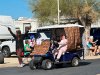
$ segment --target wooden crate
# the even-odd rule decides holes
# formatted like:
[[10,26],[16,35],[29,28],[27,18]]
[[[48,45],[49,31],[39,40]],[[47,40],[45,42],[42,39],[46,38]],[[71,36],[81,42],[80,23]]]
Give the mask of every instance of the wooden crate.
[[50,45],[50,40],[45,40],[40,44],[42,45],[35,45],[34,48],[33,53],[32,51],[31,55],[43,55],[47,53],[49,49]]
[[81,46],[81,39],[80,32],[80,28],[78,27],[66,27],[68,28],[64,28],[66,36],[67,36],[68,42],[68,50],[75,50],[80,44]]

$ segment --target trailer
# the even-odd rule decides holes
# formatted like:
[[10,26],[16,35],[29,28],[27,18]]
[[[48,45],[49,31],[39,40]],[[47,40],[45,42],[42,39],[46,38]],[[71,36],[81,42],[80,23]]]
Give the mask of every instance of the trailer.
[[[11,40],[14,39],[13,36],[10,34],[10,32],[8,31],[8,27],[10,27],[13,33],[16,34],[16,29],[15,29],[15,26],[13,25],[14,20],[12,18],[11,16],[0,16],[0,41],[1,43],[0,43],[0,52],[4,53],[3,52],[9,52],[10,53],[11,52],[12,53],[12,52],[15,52],[15,50],[12,51],[9,50],[9,48],[7,48],[7,45],[8,43],[7,42],[8,40]],[[3,46],[2,45],[5,43],[5,45]],[[6,47],[5,49],[4,47]],[[4,48],[4,49],[3,49]],[[1,59],[1,58],[0,59]]]

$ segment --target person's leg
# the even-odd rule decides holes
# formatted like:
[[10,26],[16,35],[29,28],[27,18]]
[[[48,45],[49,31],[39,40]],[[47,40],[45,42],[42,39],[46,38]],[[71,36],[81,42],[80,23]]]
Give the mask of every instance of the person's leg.
[[100,56],[100,46],[98,46],[97,52]]
[[57,58],[58,59],[60,59],[61,55],[65,53],[67,49],[67,47],[64,47],[60,48],[60,49],[58,53]]
[[95,46],[94,53],[95,55],[97,52],[97,46]]
[[90,47],[91,50],[93,50],[93,55],[95,55],[97,51],[97,46],[93,47]]
[[19,64],[20,64],[24,63],[22,62],[22,58],[21,55],[22,51],[23,50],[19,49],[18,48],[17,53]]
[[89,55],[91,56],[95,55],[93,53],[93,51],[94,50],[90,49]]
[[30,53],[28,53],[27,57],[26,55],[27,63],[29,63]]
[[54,52],[53,57],[54,55],[54,59],[55,59],[57,54],[58,54],[58,52]]
[[60,49],[58,53],[57,58],[59,60],[64,51],[61,49]]

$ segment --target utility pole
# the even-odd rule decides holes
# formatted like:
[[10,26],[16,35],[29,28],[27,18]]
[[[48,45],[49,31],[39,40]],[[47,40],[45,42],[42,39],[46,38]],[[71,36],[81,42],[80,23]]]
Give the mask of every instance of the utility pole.
[[58,8],[57,6],[58,10],[58,25],[60,24],[60,20],[59,17],[60,19],[59,15],[60,17],[59,12],[60,14],[59,7],[59,0],[57,0],[57,4]]

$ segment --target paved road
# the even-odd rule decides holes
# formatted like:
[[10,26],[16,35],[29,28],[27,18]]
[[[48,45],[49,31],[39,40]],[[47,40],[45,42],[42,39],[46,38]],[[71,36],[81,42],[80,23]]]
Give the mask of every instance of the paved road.
[[100,75],[100,59],[96,59],[92,60],[85,60],[81,62],[80,66],[76,67],[71,67],[67,66],[63,68],[55,68],[51,70],[44,70],[40,69],[34,70],[29,70],[31,69],[27,66],[26,66],[22,68],[13,67],[11,68],[12,67],[8,68],[0,68],[0,75]]

